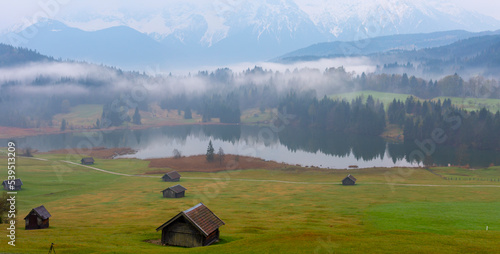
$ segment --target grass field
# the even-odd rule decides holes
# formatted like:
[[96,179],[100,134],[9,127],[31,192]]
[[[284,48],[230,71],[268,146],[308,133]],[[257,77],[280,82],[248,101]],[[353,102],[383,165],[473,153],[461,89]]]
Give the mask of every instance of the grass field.
[[356,92],[346,93],[331,95],[330,98],[335,99],[344,99],[350,102],[358,97],[362,96],[363,102],[366,102],[367,97],[371,95],[374,99],[376,101],[378,100],[383,103],[386,109],[387,109],[389,105],[394,99],[399,100],[404,102],[410,96],[412,96],[410,94],[406,94],[388,93],[373,91],[360,91]]
[[438,97],[434,99],[432,99],[436,101],[439,99],[442,101],[447,98],[451,99],[452,103],[453,104],[458,106],[459,107],[469,111],[476,110],[478,110],[484,107],[493,112],[499,111],[500,109],[500,99],[486,99],[468,98],[446,97]]
[[[491,111],[495,112],[500,110],[500,99],[481,99],[471,98],[449,97],[438,97],[433,99],[433,101],[441,100],[441,103],[445,99],[451,99],[453,105],[464,109],[469,111],[478,110],[485,107]],[[373,91],[359,91],[357,92],[346,93],[331,95],[330,98],[337,99],[344,99],[350,102],[352,100],[360,96],[361,96],[365,102],[367,97],[370,95],[376,100],[379,100],[384,103],[385,108],[387,109],[389,105],[394,99],[399,100],[404,102],[411,94],[405,94],[389,93]],[[422,99],[419,100],[423,101]]]
[[273,111],[269,109],[266,109],[263,113],[257,108],[252,108],[254,109],[249,109],[242,112],[241,118],[241,122],[247,124],[256,123],[260,123],[271,120],[273,116]]
[[[103,107],[102,105],[87,104],[85,105],[79,105],[71,108],[69,113],[59,114],[54,117],[53,126],[60,126],[63,119],[65,119],[68,123],[76,128],[90,128],[94,126],[96,122],[96,120],[101,118]],[[144,125],[179,124],[192,124],[201,122],[202,117],[193,110],[192,114],[193,119],[184,119],[184,113],[182,110],[180,113],[176,110],[163,110],[157,105],[151,105],[152,112],[140,111],[143,126]],[[243,111],[241,117],[241,122],[249,124],[254,123],[261,123],[265,121],[269,121],[272,118],[273,114],[272,109],[268,109],[262,114],[258,108],[254,108]],[[134,109],[130,109],[128,116],[133,116]],[[211,122],[218,122],[218,118],[214,118]]]
[[[69,113],[65,113],[56,115],[53,122],[55,126],[60,126],[63,118],[70,124],[77,129],[82,128],[91,128],[96,125],[96,120],[101,118],[103,107],[102,105],[86,104],[80,105],[71,108]],[[143,125],[172,124],[189,124],[201,122],[201,115],[196,114],[196,112],[192,112],[193,119],[184,119],[184,113],[182,110],[180,113],[176,110],[163,110],[157,105],[151,105],[151,112],[140,111],[141,117],[141,121]],[[132,117],[135,109],[129,109],[128,115]]]
[[[162,199],[160,191],[173,184],[160,181],[160,177],[121,176],[104,173],[77,165],[66,164],[62,160],[78,162],[80,158],[72,155],[36,155],[49,161],[43,161],[25,158],[17,158],[18,176],[24,181],[23,190],[17,194],[18,215],[15,247],[8,246],[5,235],[0,242],[0,252],[23,253],[46,253],[53,242],[58,253],[402,253],[497,253],[500,236],[500,182],[484,181],[446,181],[443,176],[470,175],[500,179],[500,167],[472,170],[453,168],[436,168],[431,171],[423,169],[392,169],[374,168],[348,171],[359,180],[356,186],[343,186],[338,184],[347,174],[347,170],[308,170],[297,168],[266,170],[259,169],[227,171],[216,173],[183,172],[180,184],[188,189],[184,199]],[[154,230],[167,220],[201,201],[226,223],[221,229],[221,242],[208,247],[188,248],[159,246],[148,242],[162,236]],[[95,167],[124,174],[141,174],[150,170],[147,161],[132,159],[118,159],[114,160],[96,159]],[[52,215],[49,229],[25,231],[22,218],[33,208],[43,204]],[[0,162],[6,160],[0,153]]]
[[102,105],[88,104],[83,105],[79,105],[71,108],[69,113],[55,115],[53,119],[55,126],[60,126],[63,119],[67,120],[71,124],[77,126],[91,126],[95,125],[97,119],[101,118],[103,107]]

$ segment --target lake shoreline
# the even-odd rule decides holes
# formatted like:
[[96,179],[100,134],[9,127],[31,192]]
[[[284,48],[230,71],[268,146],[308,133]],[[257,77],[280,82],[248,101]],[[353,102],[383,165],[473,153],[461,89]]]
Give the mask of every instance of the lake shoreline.
[[82,128],[62,131],[58,128],[52,127],[30,128],[9,127],[5,126],[0,126],[0,139],[24,138],[30,136],[46,135],[59,134],[69,133],[90,132],[96,132],[100,131],[104,132],[108,131],[121,130],[125,129],[130,130],[137,130],[170,126],[197,125],[257,125],[263,123],[240,124],[225,123],[213,122],[182,123],[176,122],[168,122],[164,123],[143,125],[123,126],[112,127],[106,128]]
[[[333,170],[343,170],[351,172],[356,170],[376,168],[382,168],[389,169],[394,168],[417,169],[425,169],[417,166],[411,167],[400,166],[388,167],[380,167],[376,166],[370,167],[360,167],[346,168],[335,168],[312,166],[307,166],[274,161],[252,156],[248,156],[233,154],[225,154],[221,162],[216,154],[213,162],[206,162],[206,155],[202,154],[197,155],[183,156],[179,158],[169,157],[145,159],[134,158],[133,155],[136,151],[128,147],[114,148],[94,147],[96,148],[82,150],[70,149],[66,149],[52,150],[48,152],[34,153],[37,154],[75,154],[84,157],[92,157],[98,159],[136,159],[144,161],[149,161],[148,167],[150,170],[145,172],[144,175],[157,174],[163,174],[173,170],[181,172],[199,172],[212,173],[233,170],[248,170],[253,169],[276,170],[292,171],[329,172]],[[122,158],[118,157],[125,155],[132,155],[132,157]]]

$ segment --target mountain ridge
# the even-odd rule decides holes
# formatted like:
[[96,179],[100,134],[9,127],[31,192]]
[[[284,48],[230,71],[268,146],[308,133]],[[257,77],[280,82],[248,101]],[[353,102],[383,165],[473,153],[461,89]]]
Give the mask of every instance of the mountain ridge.
[[447,31],[428,33],[407,34],[384,36],[372,38],[362,41],[352,41],[344,42],[340,41],[319,43],[287,53],[271,60],[277,62],[291,62],[307,60],[315,60],[323,58],[329,58],[355,56],[361,56],[393,50],[417,50],[425,48],[430,48],[448,45],[460,40],[487,35],[493,35],[500,34],[500,30],[474,33],[463,30]]
[[[105,14],[79,15],[80,20],[65,16],[58,18],[63,22],[53,21],[53,29],[45,29],[43,25],[35,24],[13,34],[22,35],[27,30],[36,30],[36,36],[27,39],[25,43],[17,46],[27,47],[57,58],[69,58],[107,64],[130,69],[144,69],[158,66],[162,69],[167,69],[213,65],[224,65],[241,62],[265,61],[317,43],[336,41],[360,41],[388,35],[456,30],[483,31],[500,29],[500,21],[455,7],[451,5],[435,4],[428,0],[415,2],[407,0],[378,0],[367,3],[360,0],[345,2],[339,0],[310,2],[303,0],[267,0],[245,1],[221,0],[202,4],[195,4],[188,1],[171,5],[161,5],[157,10],[141,15],[130,12],[114,14]],[[97,20],[102,23],[100,27],[112,26],[105,29],[87,31],[80,29]],[[0,35],[0,42],[9,43],[9,34]]]

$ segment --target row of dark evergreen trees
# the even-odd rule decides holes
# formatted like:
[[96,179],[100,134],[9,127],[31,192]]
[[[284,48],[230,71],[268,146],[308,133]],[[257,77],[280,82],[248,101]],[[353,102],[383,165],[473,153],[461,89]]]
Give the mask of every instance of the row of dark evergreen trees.
[[280,101],[278,108],[279,111],[294,116],[293,124],[303,127],[307,127],[318,128],[327,130],[369,135],[379,135],[384,131],[386,124],[386,117],[383,103],[374,101],[373,97],[369,96],[365,104],[360,97],[350,103],[346,101],[333,100],[325,96],[323,99],[319,100],[312,96],[305,94],[299,95],[293,91]]
[[500,112],[493,113],[484,108],[478,111],[465,111],[452,105],[451,100],[447,99],[442,102],[439,99],[437,102],[429,101],[420,102],[413,97],[410,97],[404,102],[394,100],[389,106],[387,114],[389,123],[397,124],[403,128],[405,142],[422,142],[426,140],[439,144],[446,144],[454,146],[465,146],[469,148],[500,150]]
[[466,81],[457,74],[446,76],[438,80],[427,80],[413,76],[408,76],[405,72],[403,75],[395,74],[367,74],[363,73],[353,79],[353,84],[361,90],[370,90],[395,93],[410,94],[425,99],[430,99],[441,96],[480,98],[500,98],[500,87],[497,81],[486,79],[480,76],[472,78]]
[[479,111],[466,111],[453,106],[450,99],[435,101],[421,101],[412,96],[403,101],[395,100],[389,105],[386,116],[383,103],[374,100],[370,95],[365,102],[359,97],[351,102],[343,100],[335,100],[325,97],[320,100],[306,93],[299,94],[292,92],[280,101],[278,108],[280,112],[294,116],[291,122],[292,125],[314,129],[318,128],[324,130],[376,136],[381,134],[385,129],[387,121],[392,124],[397,124],[402,128],[405,142],[443,144],[459,147],[494,150],[500,150],[500,112],[493,113],[484,108]]

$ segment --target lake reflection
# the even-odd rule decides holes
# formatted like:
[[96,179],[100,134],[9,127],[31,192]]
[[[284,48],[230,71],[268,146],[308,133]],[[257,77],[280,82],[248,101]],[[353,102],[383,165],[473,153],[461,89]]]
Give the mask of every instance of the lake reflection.
[[[230,125],[184,125],[182,126],[169,126],[139,130],[119,130],[100,132],[68,133],[64,134],[35,136],[15,139],[19,147],[30,147],[42,151],[67,148],[112,147],[130,147],[138,151],[135,155],[126,156],[143,159],[148,158],[171,157],[173,149],[179,149],[184,156],[205,154],[209,139],[213,142],[216,152],[220,147],[228,154],[237,154],[258,157],[263,159],[305,166],[314,166],[330,168],[346,168],[350,165],[357,165],[363,167],[415,166],[422,163],[410,157],[411,153],[419,148],[412,144],[400,144],[388,143],[379,137],[374,137],[305,129],[287,128],[275,133],[269,127]],[[478,151],[470,150],[461,152],[461,160],[474,167],[487,166],[491,163],[500,165],[500,159],[496,151]],[[457,153],[454,148],[439,146],[432,155],[433,162],[441,165],[456,164]]]

